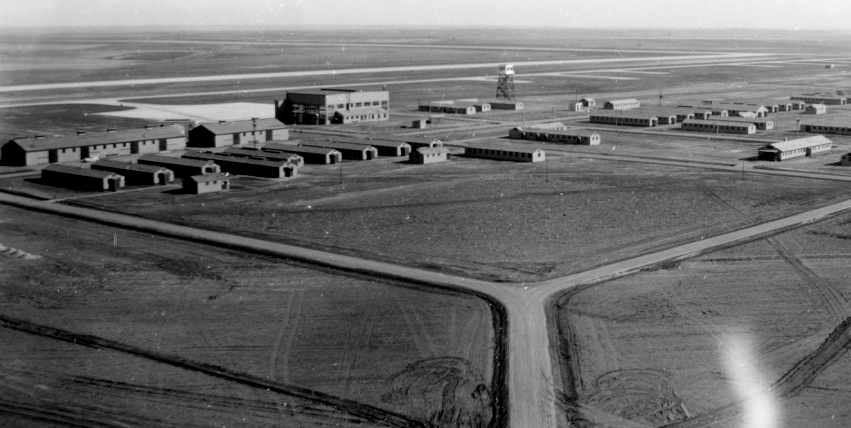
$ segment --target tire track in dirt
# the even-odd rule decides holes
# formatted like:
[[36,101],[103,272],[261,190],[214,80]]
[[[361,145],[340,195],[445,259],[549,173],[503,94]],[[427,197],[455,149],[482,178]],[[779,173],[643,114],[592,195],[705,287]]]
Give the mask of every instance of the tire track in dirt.
[[[851,316],[843,320],[828,336],[817,349],[802,359],[797,363],[771,386],[770,390],[774,395],[786,398],[795,396],[812,382],[821,372],[835,361],[847,353],[851,344]],[[738,416],[743,410],[748,402],[738,402],[723,407],[711,412],[682,422],[666,425],[662,428],[691,428],[706,427],[720,424]]]
[[326,405],[338,411],[375,423],[391,427],[426,427],[422,421],[414,420],[406,416],[354,401],[333,396],[325,393],[296,386],[284,384],[210,364],[191,360],[175,355],[156,352],[131,345],[95,336],[82,334],[38,324],[0,314],[0,327],[38,336],[66,342],[90,348],[110,350],[142,358],[187,370],[201,373],[247,386],[292,396]]
[[[292,351],[293,342],[300,323],[305,290],[294,290],[290,294],[287,304],[286,311],[286,315],[279,327],[270,356],[269,371],[269,379],[278,379],[284,382],[291,382],[289,371],[289,358]],[[281,357],[281,346],[284,341],[284,336],[286,336],[286,342],[284,345],[283,365],[279,370],[278,366],[278,361]]]
[[771,237],[766,240],[778,253],[784,260],[792,266],[809,288],[821,296],[826,308],[833,318],[839,320],[845,319],[849,313],[849,305],[847,300],[841,292],[835,288],[825,279],[819,276],[809,268],[797,257],[776,237]]

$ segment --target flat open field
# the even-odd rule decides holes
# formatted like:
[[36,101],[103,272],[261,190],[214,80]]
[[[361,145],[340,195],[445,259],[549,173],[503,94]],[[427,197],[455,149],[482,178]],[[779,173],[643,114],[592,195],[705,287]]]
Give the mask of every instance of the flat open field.
[[798,212],[812,206],[847,197],[847,184],[794,178],[768,177],[655,165],[572,158],[567,156],[550,159],[546,164],[523,164],[457,158],[451,162],[423,167],[385,161],[344,163],[342,187],[336,167],[313,167],[293,182],[214,195],[163,195],[158,191],[108,195],[71,202],[78,204],[244,234],[489,279],[517,281],[539,280],[577,271],[645,252]]
[[[656,425],[680,421],[688,417],[717,418],[716,426],[738,426],[744,412],[719,411],[723,407],[743,400],[741,392],[772,388],[767,399],[777,415],[764,414],[783,423],[776,426],[846,426],[848,413],[840,394],[847,394],[847,376],[839,374],[849,361],[841,350],[837,362],[807,367],[816,377],[811,380],[778,382],[794,365],[816,351],[829,334],[849,315],[851,288],[847,280],[851,249],[848,244],[851,216],[845,215],[810,226],[668,266],[577,290],[559,299],[556,307],[564,370],[573,390],[572,398],[578,402],[635,421]],[[826,390],[838,393],[827,400]],[[743,373],[738,367],[752,368]]]
[[152,122],[147,120],[102,116],[95,113],[123,110],[119,107],[87,104],[65,104],[59,105],[28,107],[21,107],[1,109],[2,113],[0,120],[0,136],[3,142],[16,137],[38,135],[73,135],[76,130],[95,131],[102,131],[108,128],[117,128],[140,127]]
[[[751,141],[735,140],[709,133],[690,132],[685,134],[679,131],[677,135],[665,135],[664,131],[649,133],[636,132],[632,133],[600,129],[601,142],[600,146],[583,146],[544,144],[545,148],[561,152],[616,155],[715,163],[727,165],[741,165],[767,167],[782,169],[797,169],[844,174],[851,174],[851,168],[835,165],[842,155],[851,151],[851,137],[835,135],[826,136],[834,142],[834,147],[831,151],[811,157],[786,160],[781,162],[758,161],[754,159],[760,148],[766,145],[766,141]],[[799,138],[811,135],[803,133],[788,133],[789,138]],[[776,138],[772,141],[781,141],[783,138]],[[753,138],[767,138],[764,136],[757,136]]]
[[[490,285],[455,277],[490,298],[334,270],[0,206],[0,425],[278,426],[511,426],[560,419],[546,414],[550,398],[577,427],[607,421],[612,426],[737,426],[748,414],[737,403],[766,391],[784,426],[849,426],[848,316],[851,214],[770,237],[562,294],[584,276],[559,277],[635,257],[848,199],[848,168],[831,165],[851,148],[851,138],[830,136],[837,148],[828,155],[774,164],[748,161],[765,142],[679,136],[678,129],[644,134],[606,128],[600,147],[516,144],[546,148],[547,163],[524,164],[453,157],[449,162],[419,167],[394,158],[329,166],[306,165],[295,180],[281,181],[237,176],[229,192],[194,196],[169,187],[133,188],[117,193],[83,193],[48,185],[9,166],[1,166],[0,189],[75,204],[440,272],[493,281]],[[281,30],[108,32],[72,30],[34,34],[0,30],[0,141],[17,136],[140,126],[162,118],[204,120],[220,114],[255,116],[291,88],[321,87],[386,88],[391,92],[391,121],[326,127],[321,130],[363,136],[424,136],[455,142],[505,143],[509,127],[547,119],[590,128],[586,115],[568,110],[579,97],[640,99],[644,105],[726,100],[779,100],[802,92],[848,90],[851,55],[847,35],[803,32],[696,31],[608,31],[530,29],[387,29],[323,31],[296,27]],[[430,130],[408,129],[421,100],[495,97],[494,63],[516,63],[517,96],[526,110],[440,118]],[[811,116],[776,113],[777,128],[754,137],[773,140],[797,136],[796,123]],[[750,173],[754,166],[835,174],[833,181]],[[851,120],[851,108],[831,109],[829,117]],[[138,102],[152,109],[110,116]],[[292,138],[326,138],[302,133],[294,126]],[[719,170],[722,165],[747,165],[741,171]],[[532,281],[555,279],[537,288]]]
[[[113,421],[135,421],[143,425],[168,422],[174,425],[220,423],[226,418],[249,417],[239,424],[262,426],[278,420],[287,425],[335,424],[339,420],[363,420],[357,409],[366,406],[403,415],[413,420],[446,423],[450,420],[490,421],[494,396],[502,390],[500,374],[494,372],[495,320],[500,320],[486,301],[458,293],[418,289],[410,285],[357,277],[285,263],[278,259],[249,255],[0,206],[1,244],[14,250],[0,251],[0,314],[80,334],[87,334],[137,347],[162,357],[159,362],[123,352],[101,351],[60,343],[47,337],[1,328],[2,344],[3,408],[13,402],[30,406],[38,414],[47,413],[59,403],[71,415],[92,406],[98,411],[90,415]],[[175,357],[220,366],[226,373],[273,382],[291,391],[300,388],[318,392],[321,398],[264,391],[174,367]],[[334,410],[328,403],[337,400],[354,400],[351,411]],[[92,402],[90,397],[107,395],[109,400]],[[46,389],[35,402],[32,396],[39,388]],[[222,416],[236,407],[237,413]]]

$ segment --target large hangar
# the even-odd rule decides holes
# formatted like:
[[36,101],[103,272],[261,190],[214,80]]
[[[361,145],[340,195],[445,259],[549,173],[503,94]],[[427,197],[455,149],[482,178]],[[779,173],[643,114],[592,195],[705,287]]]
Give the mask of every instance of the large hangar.
[[381,121],[389,119],[389,91],[384,90],[376,91],[364,91],[348,89],[322,89],[318,90],[299,90],[287,92],[283,103],[275,102],[276,118],[287,124],[323,125],[332,124],[340,124],[369,121]]

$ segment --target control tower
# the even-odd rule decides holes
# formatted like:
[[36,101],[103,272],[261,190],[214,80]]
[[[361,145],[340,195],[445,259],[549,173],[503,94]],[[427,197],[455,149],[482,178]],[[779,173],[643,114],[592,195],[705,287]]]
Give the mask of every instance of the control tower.
[[509,100],[513,100],[515,95],[515,87],[514,76],[515,74],[513,64],[506,64],[499,67],[496,95],[497,99],[501,98]]

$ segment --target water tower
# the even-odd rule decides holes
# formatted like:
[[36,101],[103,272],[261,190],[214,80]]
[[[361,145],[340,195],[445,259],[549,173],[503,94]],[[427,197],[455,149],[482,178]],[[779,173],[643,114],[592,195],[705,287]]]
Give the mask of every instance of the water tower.
[[502,98],[510,100],[514,100],[515,85],[513,64],[506,64],[499,67],[499,70],[497,83],[496,98]]

